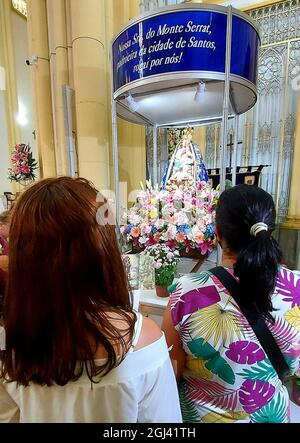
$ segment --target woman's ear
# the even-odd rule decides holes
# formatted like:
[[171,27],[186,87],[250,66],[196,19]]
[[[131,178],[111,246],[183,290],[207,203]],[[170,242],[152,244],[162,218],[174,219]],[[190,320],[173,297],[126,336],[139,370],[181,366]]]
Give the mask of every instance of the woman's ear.
[[221,241],[222,237],[220,233],[219,229],[217,225],[215,225],[215,232],[216,238],[219,244]]

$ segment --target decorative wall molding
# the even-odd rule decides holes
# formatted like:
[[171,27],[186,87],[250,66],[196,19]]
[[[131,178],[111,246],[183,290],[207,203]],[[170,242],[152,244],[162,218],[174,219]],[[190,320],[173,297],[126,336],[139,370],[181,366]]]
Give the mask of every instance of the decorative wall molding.
[[12,9],[22,16],[23,17],[27,19],[27,4],[25,0],[11,0]]

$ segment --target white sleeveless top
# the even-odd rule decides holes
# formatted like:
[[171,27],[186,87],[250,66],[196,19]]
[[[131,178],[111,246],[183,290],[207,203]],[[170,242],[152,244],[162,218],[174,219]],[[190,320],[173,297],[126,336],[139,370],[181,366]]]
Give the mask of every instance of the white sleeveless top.
[[[31,384],[27,387],[19,386],[14,382],[10,384],[0,380],[0,423],[18,422],[27,423],[131,423],[139,422],[152,423],[181,423],[182,419],[180,409],[176,382],[164,335],[160,339],[149,345],[136,351],[133,350],[139,339],[142,327],[142,315],[138,312],[132,346],[120,365],[112,370],[96,384],[92,384],[86,374],[82,375],[77,381],[71,382],[64,386],[54,385],[50,387]],[[0,342],[4,343],[3,337]],[[104,360],[95,360],[100,362]]]

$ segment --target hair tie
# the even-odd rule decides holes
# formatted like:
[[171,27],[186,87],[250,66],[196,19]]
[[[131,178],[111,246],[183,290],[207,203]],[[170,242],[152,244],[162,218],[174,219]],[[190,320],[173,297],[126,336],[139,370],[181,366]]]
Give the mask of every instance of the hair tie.
[[260,222],[253,225],[250,230],[250,235],[254,236],[255,237],[262,231],[268,231],[268,225],[262,222]]

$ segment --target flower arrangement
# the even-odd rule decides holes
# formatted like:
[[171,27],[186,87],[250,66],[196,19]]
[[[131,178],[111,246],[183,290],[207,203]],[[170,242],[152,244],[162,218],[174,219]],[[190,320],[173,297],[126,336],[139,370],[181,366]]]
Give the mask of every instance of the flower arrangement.
[[35,172],[34,172],[37,168],[37,163],[32,154],[30,146],[25,144],[19,144],[15,146],[15,147],[12,153],[11,160],[12,164],[12,168],[9,169],[9,173],[8,177],[11,181],[15,181],[19,183],[30,181],[34,181],[35,177]]
[[154,264],[155,270],[155,285],[160,286],[166,287],[172,284],[176,273],[176,268],[177,268],[179,252],[175,250],[174,252],[170,247],[162,244],[154,244],[156,245],[149,246],[145,248],[144,253],[146,255],[153,257],[155,262]]
[[219,195],[218,190],[213,190],[207,182],[203,181],[197,183],[193,191],[177,189],[172,191],[160,190],[151,186],[151,183],[147,182],[147,188],[142,190],[138,195],[136,204],[127,212],[121,231],[127,241],[131,243],[134,249],[138,251],[157,244],[163,244],[174,250],[178,250],[182,256],[187,255],[194,251],[198,255],[204,255],[212,250],[215,244],[214,222],[215,218],[215,208]]

